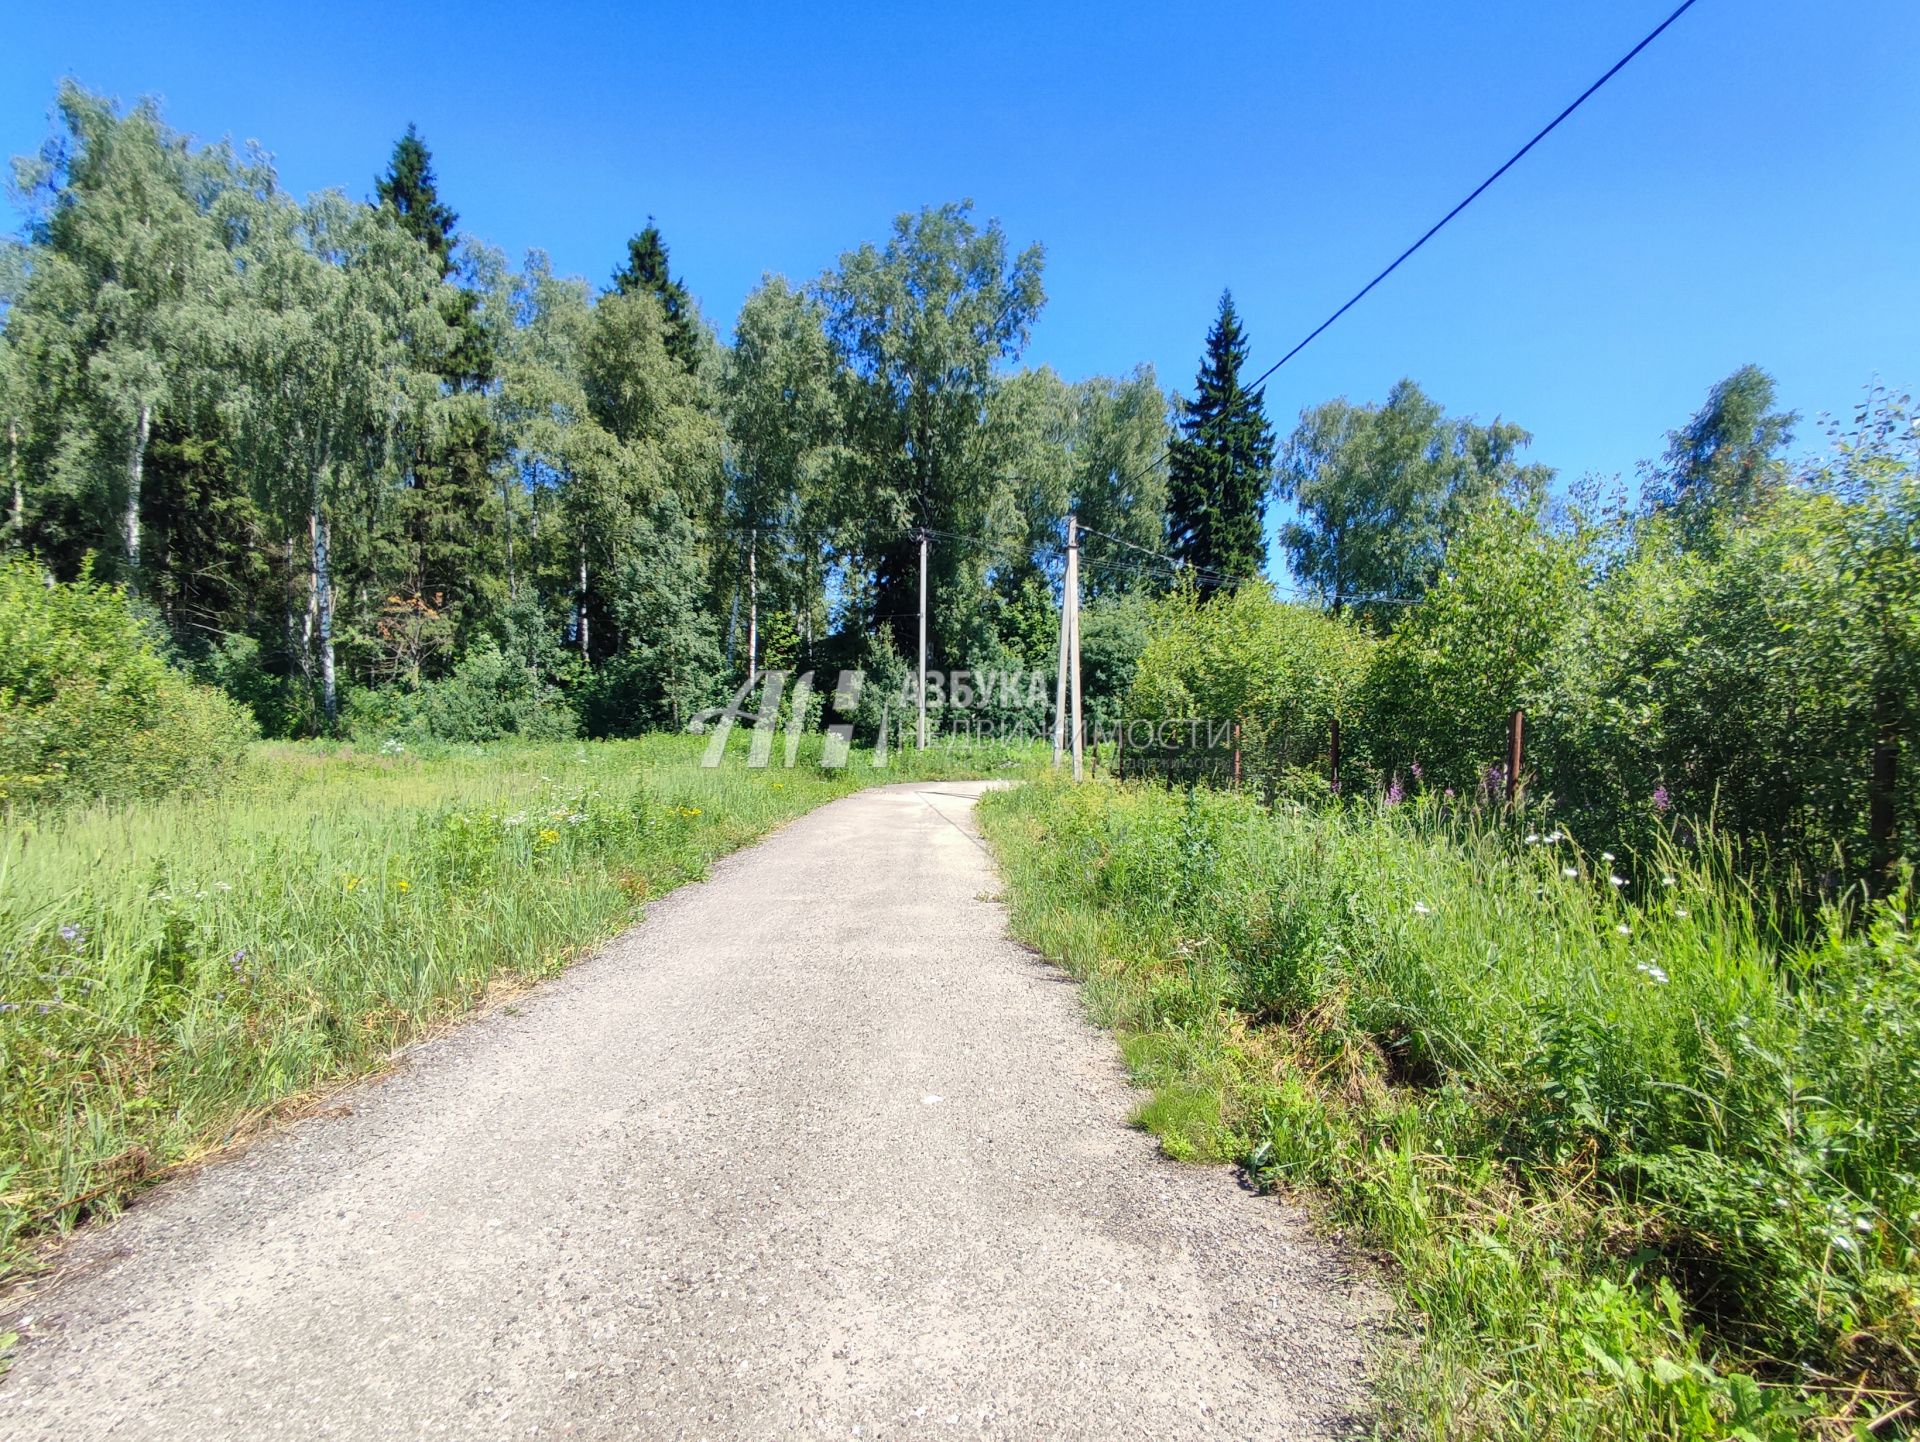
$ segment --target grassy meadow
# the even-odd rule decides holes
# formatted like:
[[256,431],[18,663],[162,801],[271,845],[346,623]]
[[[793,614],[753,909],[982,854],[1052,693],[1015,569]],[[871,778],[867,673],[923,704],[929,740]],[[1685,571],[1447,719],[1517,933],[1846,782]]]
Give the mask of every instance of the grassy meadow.
[[1238,793],[1038,784],[988,796],[980,813],[1007,877],[1016,930],[1082,978],[1096,1018],[1117,1031],[1133,1075],[1149,1091],[1136,1117],[1176,1159],[1240,1163],[1255,1182],[1297,1194],[1382,1258],[1409,1335],[1382,1347],[1379,1425],[1388,1436],[1620,1439],[1887,1435],[1912,1420],[1920,1363],[1920,951],[1909,928],[1910,892],[1870,912],[1789,925],[1718,863],[1665,852],[1624,862],[1555,828],[1422,804],[1264,809]]
[[10,818],[0,825],[0,1268],[26,1263],[35,1237],[115,1206],[142,1183],[239,1135],[333,1083],[376,1068],[428,1028],[547,975],[638,919],[646,901],[702,875],[710,862],[817,805],[862,786],[930,775],[1003,774],[1023,752],[936,747],[921,755],[897,748],[884,771],[857,751],[846,769],[821,770],[816,735],[794,769],[698,766],[705,740],[673,735],[626,741],[366,749],[320,743],[265,743],[218,799],[179,799]]

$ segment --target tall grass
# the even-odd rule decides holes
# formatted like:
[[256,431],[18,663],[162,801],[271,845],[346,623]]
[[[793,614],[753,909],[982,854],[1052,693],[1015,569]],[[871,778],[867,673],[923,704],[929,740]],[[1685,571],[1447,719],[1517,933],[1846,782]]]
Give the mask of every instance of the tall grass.
[[32,1235],[111,1207],[148,1178],[229,1138],[305,1093],[380,1065],[398,1046],[501,989],[528,984],[635,920],[647,900],[702,874],[709,862],[813,806],[865,784],[1004,767],[1010,753],[895,750],[891,768],[876,771],[861,754],[846,769],[821,770],[815,737],[794,769],[701,768],[699,739],[673,736],[626,742],[461,747],[426,756],[287,744],[260,747],[244,779],[219,799],[105,807],[48,818],[16,816],[0,827],[0,1268],[17,1266]]
[[1080,974],[1151,1095],[1139,1115],[1175,1156],[1238,1160],[1259,1180],[1322,1197],[1339,1221],[1388,1254],[1422,1345],[1389,1354],[1382,1392],[1384,1429],[1406,1435],[1612,1438],[1772,1436],[1901,1416],[1920,1383],[1920,955],[1908,923],[1910,893],[1792,944],[1720,861],[1667,852],[1627,866],[1544,827],[1531,835],[1421,806],[1268,812],[1231,794],[1037,786],[988,799],[982,817],[1009,873],[1017,927]]

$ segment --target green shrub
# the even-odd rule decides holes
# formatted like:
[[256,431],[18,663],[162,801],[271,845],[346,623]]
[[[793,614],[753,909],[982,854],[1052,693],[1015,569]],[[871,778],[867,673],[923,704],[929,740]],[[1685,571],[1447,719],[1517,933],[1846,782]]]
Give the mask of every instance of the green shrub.
[[365,739],[407,738],[472,743],[514,739],[533,741],[569,739],[579,734],[579,719],[558,689],[543,681],[534,669],[485,642],[463,658],[450,676],[429,682],[412,693],[393,688],[350,691],[345,700],[345,721],[350,734]]
[[1153,609],[1147,638],[1134,670],[1125,715],[1136,720],[1196,720],[1240,724],[1244,777],[1270,788],[1287,769],[1313,765],[1323,773],[1331,720],[1344,713],[1364,675],[1373,643],[1366,633],[1311,606],[1280,602],[1266,585],[1246,585],[1203,602],[1190,588],[1169,596]]
[[245,710],[220,692],[196,685],[161,659],[120,590],[83,580],[70,584],[49,584],[30,563],[0,564],[0,801],[36,805],[211,789],[240,765],[255,728]]

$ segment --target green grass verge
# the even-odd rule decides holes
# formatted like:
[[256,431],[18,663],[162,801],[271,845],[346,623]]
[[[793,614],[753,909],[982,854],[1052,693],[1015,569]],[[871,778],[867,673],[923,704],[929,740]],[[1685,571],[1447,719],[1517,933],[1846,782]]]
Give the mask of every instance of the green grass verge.
[[814,736],[795,768],[746,769],[742,730],[724,767],[701,769],[702,739],[670,735],[634,741],[447,748],[426,756],[297,743],[259,746],[242,779],[217,799],[107,807],[49,817],[13,816],[0,826],[0,1273],[28,1262],[34,1238],[115,1206],[140,1185],[334,1084],[373,1069],[433,1026],[544,976],[637,920],[646,901],[705,873],[708,863],[819,804],[863,786],[924,777],[1009,773],[1028,753],[970,745],[896,752],[884,771],[859,752],[845,769],[821,770]]
[[1293,1191],[1381,1258],[1406,1329],[1379,1357],[1378,1430],[1389,1436],[1620,1439],[1887,1435],[1912,1417],[1920,1344],[1920,951],[1906,921],[1910,896],[1788,944],[1750,891],[1676,854],[1643,859],[1647,892],[1555,831],[1529,836],[1427,808],[1265,811],[1238,795],[1039,783],[987,797],[979,814],[1006,875],[1016,931],[1081,977],[1095,1019],[1116,1030],[1133,1077],[1148,1091],[1136,1117],[1176,1159],[1242,1163],[1260,1183]]

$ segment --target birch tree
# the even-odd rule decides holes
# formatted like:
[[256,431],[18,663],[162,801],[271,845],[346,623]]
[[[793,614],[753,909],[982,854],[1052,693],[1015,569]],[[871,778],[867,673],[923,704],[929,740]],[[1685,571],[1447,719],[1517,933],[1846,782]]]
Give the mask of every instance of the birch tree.
[[335,541],[342,519],[365,521],[389,478],[390,446],[403,418],[438,391],[434,377],[414,371],[409,360],[419,333],[444,324],[433,301],[440,278],[429,254],[388,220],[332,191],[298,205],[271,191],[253,199],[236,218],[245,233],[240,252],[245,299],[233,337],[236,368],[243,381],[234,391],[234,422],[245,464],[267,512],[279,518],[293,552],[297,530],[305,529],[307,564],[306,611],[296,647],[317,687],[328,726],[337,720]]
[[50,478],[98,528],[95,545],[111,537],[130,577],[138,581],[142,563],[142,494],[148,453],[159,413],[183,397],[206,358],[198,347],[224,300],[232,269],[204,206],[225,167],[224,149],[200,153],[164,125],[151,101],[121,116],[109,102],[67,83],[56,103],[63,131],[36,162],[18,166],[32,203],[33,265],[9,328],[20,330],[48,420],[46,457]]

